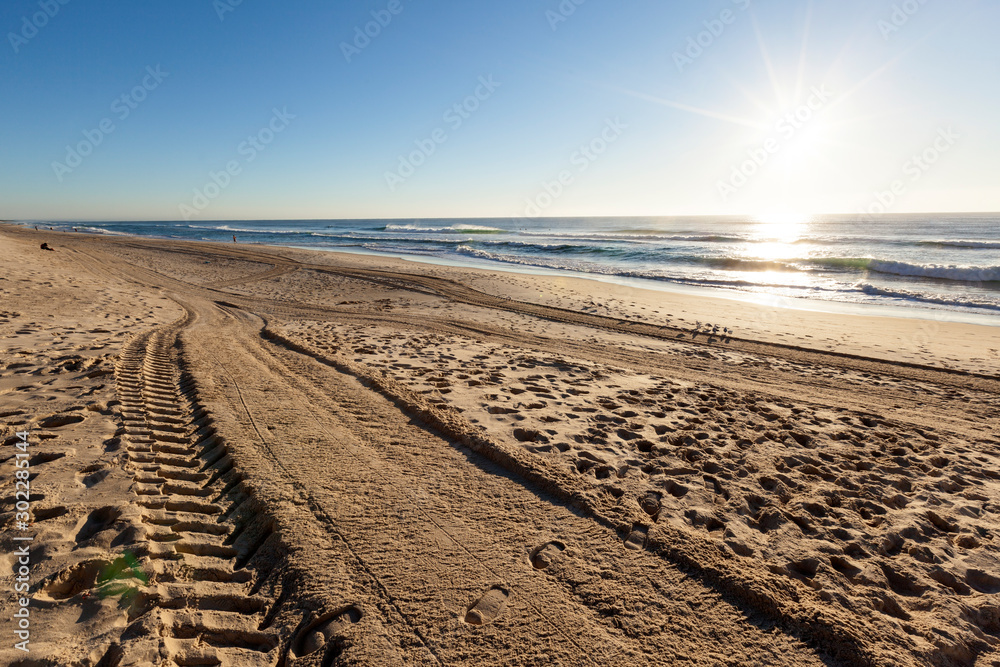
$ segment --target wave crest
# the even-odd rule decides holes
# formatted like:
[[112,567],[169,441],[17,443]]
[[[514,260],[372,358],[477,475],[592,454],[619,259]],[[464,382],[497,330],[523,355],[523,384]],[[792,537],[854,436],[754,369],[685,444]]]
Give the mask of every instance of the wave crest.
[[926,240],[918,242],[918,245],[946,248],[975,249],[1000,249],[1000,241],[972,240],[961,239],[951,240]]
[[458,224],[445,227],[423,227],[412,224],[390,224],[378,231],[397,232],[401,231],[407,232],[454,234],[495,234],[510,233],[509,231],[493,227],[467,224]]
[[900,299],[925,303],[957,307],[976,308],[1000,311],[1000,303],[987,301],[970,297],[956,296],[931,295],[900,289],[890,289],[865,283],[854,286],[866,295]]
[[722,257],[700,257],[695,259],[697,263],[724,270],[743,271],[807,271],[811,272],[835,270],[844,271],[863,271],[908,277],[931,278],[941,280],[978,283],[987,282],[1000,282],[1000,266],[989,266],[985,267],[925,264],[915,264],[904,262],[871,258],[829,257],[774,260]]

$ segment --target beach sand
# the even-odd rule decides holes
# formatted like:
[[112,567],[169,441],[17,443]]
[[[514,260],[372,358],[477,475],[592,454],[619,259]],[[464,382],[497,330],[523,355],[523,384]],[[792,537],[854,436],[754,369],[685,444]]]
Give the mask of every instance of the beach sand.
[[[1,663],[16,665],[802,665],[1000,665],[1000,329],[946,321],[837,315],[570,279],[453,268],[375,257],[290,249],[40,232],[0,225],[0,375]],[[18,525],[17,461],[28,460],[31,525]],[[18,596],[29,598],[29,653],[18,650]],[[28,561],[27,592],[18,591],[19,557]],[[28,431],[27,458],[16,456],[23,431]]]

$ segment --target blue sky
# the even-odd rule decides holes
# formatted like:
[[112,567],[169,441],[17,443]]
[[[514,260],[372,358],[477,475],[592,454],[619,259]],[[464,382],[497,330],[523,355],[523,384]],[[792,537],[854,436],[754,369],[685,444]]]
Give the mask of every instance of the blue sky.
[[774,0],[507,0],[500,2],[410,0],[265,2],[252,0],[149,0],[139,3],[74,0],[5,0],[0,9],[3,123],[0,127],[0,219],[271,219],[385,217],[443,217],[739,214],[789,216],[829,212],[1000,211],[996,161],[1000,153],[1000,49],[993,33],[1000,22],[1000,4],[983,0],[844,0],[837,2]]

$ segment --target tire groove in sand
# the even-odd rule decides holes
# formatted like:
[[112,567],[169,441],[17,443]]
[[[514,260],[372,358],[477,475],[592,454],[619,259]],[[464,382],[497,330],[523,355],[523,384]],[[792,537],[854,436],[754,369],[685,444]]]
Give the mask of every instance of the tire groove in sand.
[[[196,316],[190,311],[175,324],[136,336],[122,349],[116,369],[119,400],[140,414],[124,423],[124,440],[131,467],[136,468],[136,502],[142,509],[141,530],[151,565],[150,584],[142,589],[129,612],[130,625],[121,644],[113,644],[100,664],[121,666],[150,664],[165,659],[177,664],[209,664],[271,667],[280,661],[280,634],[263,623],[268,601],[248,590],[255,575],[238,564],[240,528],[231,521],[219,522],[217,518],[230,500],[219,490],[239,474],[233,471],[210,477],[211,463],[204,458],[214,444],[195,435],[212,421],[198,404],[189,381],[184,381],[171,348],[178,331],[190,325]],[[208,576],[215,582],[207,587],[201,579]],[[197,467],[207,472],[184,472]]]
[[[309,498],[310,505],[319,516],[344,542],[355,556],[360,564],[379,584],[386,596],[390,598],[401,615],[409,621],[409,616],[402,611],[386,583],[372,569],[352,543],[357,541],[350,539],[337,527],[337,523],[323,507],[321,503],[309,492],[306,486],[296,482],[299,490]],[[215,357],[219,366],[233,382],[241,404],[254,430],[271,456],[272,460],[288,474],[291,480],[295,477],[274,453],[273,448],[260,430],[237,382],[225,365]],[[448,537],[453,545],[459,548],[488,571],[496,578],[501,577],[498,573],[468,548],[464,542],[453,535],[439,522],[434,519],[428,512],[421,510],[422,516]],[[589,662],[593,661],[589,653],[583,650],[572,637],[558,627],[552,627],[555,631],[562,635],[580,651],[580,656]],[[359,463],[364,464],[368,462],[358,460],[357,449],[345,443],[328,431],[327,435],[340,441],[341,446]],[[411,624],[414,631],[429,649],[434,652],[426,637],[419,629]],[[275,377],[297,377],[287,373],[285,369],[280,369]],[[548,617],[536,608],[537,617],[548,624]],[[484,614],[490,616],[486,622],[493,620],[497,614],[489,614],[477,612],[482,620]],[[383,484],[391,484],[390,480],[380,475]],[[369,465],[363,465],[363,469],[379,470]],[[533,606],[529,599],[526,603]],[[496,605],[486,605],[492,608]],[[482,622],[473,624],[482,625]]]
[[[573,580],[578,573],[554,566],[543,574],[531,565],[531,549],[556,537],[575,555],[561,560],[583,567],[589,566],[587,554],[605,563],[608,568],[652,591],[661,590],[649,580],[655,575],[673,581],[682,599],[713,598],[718,607],[707,612],[709,618],[721,615],[727,620],[707,625],[736,625],[735,634],[797,652],[802,665],[816,660],[796,642],[760,633],[710,589],[685,577],[663,560],[645,553],[626,555],[620,540],[588,519],[576,516],[562,503],[539,494],[490,462],[454,446],[414,424],[394,405],[345,376],[297,353],[263,342],[243,315],[234,312],[224,339],[202,339],[198,348],[225,351],[226,359],[212,358],[212,366],[224,362],[232,380],[243,387],[229,399],[248,412],[271,457],[293,476],[312,481],[314,501],[326,518],[320,521],[344,536],[406,617],[411,616],[441,657],[470,649],[461,627],[482,627],[477,632],[510,632],[541,623],[575,655],[573,665],[582,660],[630,664],[653,646],[690,645],[681,653],[694,654],[712,640],[696,629],[643,638],[636,629],[617,627],[613,617],[593,607],[612,603],[598,591],[576,590],[600,585]],[[264,429],[256,424],[300,423],[322,423],[322,436],[303,442],[291,431]],[[498,503],[531,518],[537,529],[530,532],[487,508]],[[468,613],[497,587],[511,592],[505,611],[494,618],[491,611],[502,607],[488,598],[485,612]],[[681,610],[658,598],[644,610],[665,624]],[[240,377],[267,376],[286,386],[261,391]],[[447,613],[421,610],[421,603],[443,596],[449,600]],[[464,479],[487,498],[463,498],[455,479]],[[490,532],[513,530],[519,539],[497,542]],[[392,550],[422,562],[402,568]],[[385,534],[393,514],[398,515],[400,534]],[[296,445],[278,455],[275,447],[285,436]],[[433,581],[435,576],[468,577],[475,582]],[[432,545],[426,535],[440,534],[443,546]],[[557,536],[542,531],[541,526],[561,526]],[[367,504],[376,489],[381,504]],[[575,640],[569,637],[562,627],[574,627]],[[297,405],[294,414],[278,403]],[[247,370],[258,363],[264,372]],[[317,469],[325,470],[324,478],[316,478]],[[481,618],[487,625],[468,624]],[[400,493],[410,487],[415,494]]]
[[[746,389],[751,387],[762,394],[780,399],[802,401],[800,385],[807,384],[814,395],[809,405],[838,405],[859,412],[866,412],[875,401],[893,399],[900,404],[909,404],[913,393],[907,390],[856,384],[850,385],[826,377],[821,381],[804,381],[800,375],[773,369],[762,371],[750,368],[741,368],[738,377],[733,376],[733,367],[726,362],[698,363],[681,356],[652,354],[595,342],[585,342],[566,336],[556,339],[532,334],[525,331],[502,330],[468,322],[434,317],[406,318],[391,315],[344,313],[322,316],[309,312],[309,319],[334,320],[342,324],[369,325],[388,325],[420,332],[432,329],[437,332],[471,336],[477,339],[529,349],[533,351],[557,355],[600,360],[605,363],[649,375],[668,375],[674,379],[700,383],[709,382],[716,386]],[[897,411],[908,422],[930,428],[940,428],[943,423],[956,427],[968,425],[969,420],[959,408],[965,403],[949,399],[924,398],[918,410]],[[298,316],[290,309],[269,309],[268,313],[294,319]]]
[[[346,538],[337,527],[337,523],[316,500],[306,486],[296,481],[279,456],[276,455],[271,444],[260,430],[254,417],[253,412],[247,404],[239,384],[225,364],[216,358],[218,366],[232,382],[232,386],[236,390],[241,406],[257,436],[272,462],[280,468],[288,479],[292,480],[295,487],[300,494],[306,498],[311,511],[321,523],[325,524],[345,545],[361,568],[365,570],[379,586],[385,595],[401,616],[409,622],[409,618],[401,610],[388,589],[378,576],[367,565],[354,548],[351,541]],[[440,660],[419,630],[411,625],[414,632],[419,638],[421,642],[440,665]]]

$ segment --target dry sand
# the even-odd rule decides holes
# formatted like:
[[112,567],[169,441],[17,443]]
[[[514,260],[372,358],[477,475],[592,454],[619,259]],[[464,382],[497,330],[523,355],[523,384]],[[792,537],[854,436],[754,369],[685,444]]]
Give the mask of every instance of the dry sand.
[[[37,232],[0,226],[0,398],[2,498],[0,663],[15,665],[867,665],[1000,665],[1000,329],[946,322],[832,315],[563,279],[439,267],[378,258],[251,246],[185,243]],[[17,525],[17,432],[29,431],[30,526]],[[30,654],[16,649],[18,595],[30,597]],[[18,549],[29,543],[27,592],[17,594]]]

